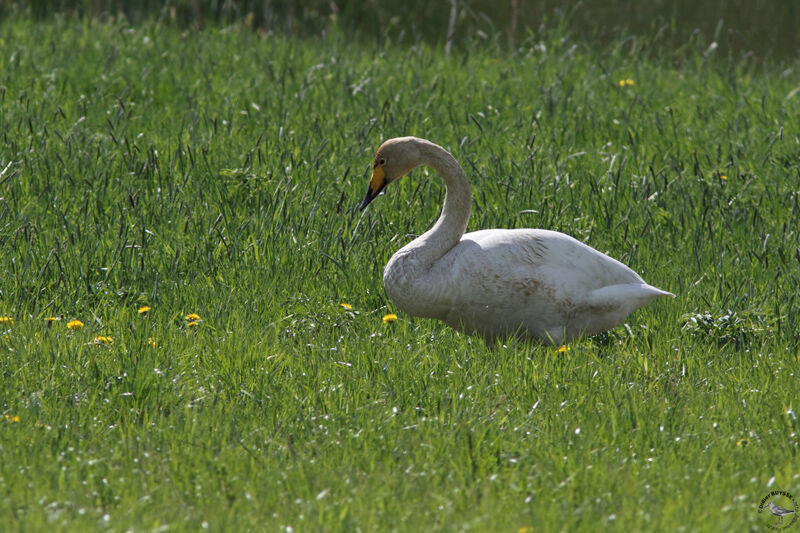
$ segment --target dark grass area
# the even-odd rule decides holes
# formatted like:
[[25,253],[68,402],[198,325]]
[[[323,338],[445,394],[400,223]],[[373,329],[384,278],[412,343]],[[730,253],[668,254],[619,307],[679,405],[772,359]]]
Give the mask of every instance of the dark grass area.
[[[592,46],[610,46],[628,38],[663,53],[685,46],[705,48],[716,42],[722,54],[737,59],[752,55],[757,62],[783,63],[795,59],[800,52],[800,4],[792,0],[714,0],[703,2],[688,0],[658,0],[647,2],[617,0],[573,2],[562,0],[527,1],[523,0],[459,0],[453,42],[467,48],[476,41],[495,41],[512,50],[532,35],[539,35],[544,30],[561,26],[573,40]],[[447,1],[416,1],[396,3],[376,1],[278,0],[203,1],[195,0],[159,1],[87,0],[22,1],[0,4],[0,16],[25,15],[43,19],[61,14],[107,18],[124,17],[134,23],[157,19],[183,27],[196,27],[244,21],[257,31],[273,31],[296,36],[317,36],[335,24],[356,39],[410,43],[422,41],[441,45],[447,38],[452,5]]]

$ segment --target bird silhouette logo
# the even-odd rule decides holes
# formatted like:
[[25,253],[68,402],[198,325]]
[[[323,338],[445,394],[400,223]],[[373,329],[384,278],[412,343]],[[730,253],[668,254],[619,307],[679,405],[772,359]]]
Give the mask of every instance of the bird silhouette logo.
[[794,497],[788,491],[772,491],[760,501],[758,512],[765,515],[768,519],[765,523],[766,527],[776,530],[782,530],[787,529],[795,524],[798,520],[798,512],[800,509]]

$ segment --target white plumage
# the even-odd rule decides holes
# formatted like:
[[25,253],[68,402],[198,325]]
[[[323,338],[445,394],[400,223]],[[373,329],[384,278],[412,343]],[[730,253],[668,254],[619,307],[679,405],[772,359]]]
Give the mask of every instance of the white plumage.
[[470,187],[463,170],[449,152],[429,141],[413,137],[400,137],[384,142],[376,154],[369,188],[361,209],[365,208],[388,184],[421,165],[433,166],[446,182],[446,194],[442,212],[434,227],[399,250],[390,260],[384,269],[384,286],[388,296],[400,310],[412,315],[438,319],[461,332],[480,334],[490,345],[499,337],[514,335],[560,344],[580,336],[588,336],[617,326],[632,312],[658,298],[673,295],[649,285],[630,268],[565,234],[541,229],[492,229],[465,233],[471,207]]

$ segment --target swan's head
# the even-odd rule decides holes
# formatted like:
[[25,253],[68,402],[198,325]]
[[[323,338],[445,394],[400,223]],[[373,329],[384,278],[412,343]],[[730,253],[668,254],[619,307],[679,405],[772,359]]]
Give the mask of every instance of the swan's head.
[[385,141],[378,149],[373,162],[373,169],[367,192],[364,200],[360,207],[362,211],[371,201],[379,195],[388,184],[400,178],[421,164],[420,146],[427,141],[413,137],[400,137]]

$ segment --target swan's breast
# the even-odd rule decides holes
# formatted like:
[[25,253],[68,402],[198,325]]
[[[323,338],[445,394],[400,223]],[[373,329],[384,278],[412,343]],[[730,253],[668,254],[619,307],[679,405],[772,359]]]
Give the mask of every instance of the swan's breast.
[[388,297],[399,309],[408,314],[430,318],[440,318],[441,296],[438,294],[444,290],[443,280],[430,277],[428,268],[420,262],[418,257],[413,253],[413,249],[408,246],[403,248],[393,255],[385,267],[383,277],[385,291]]

